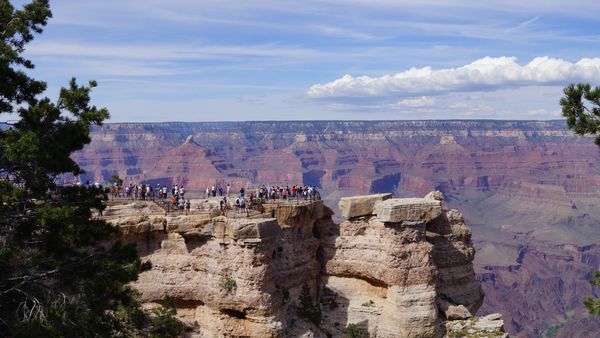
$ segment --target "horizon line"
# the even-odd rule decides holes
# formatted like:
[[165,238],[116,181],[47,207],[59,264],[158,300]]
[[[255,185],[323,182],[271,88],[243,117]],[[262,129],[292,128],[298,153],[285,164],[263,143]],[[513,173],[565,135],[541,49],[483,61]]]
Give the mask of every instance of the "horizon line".
[[330,119],[332,120],[231,120],[201,121],[152,121],[148,122],[142,121],[104,122],[103,125],[112,124],[156,124],[179,123],[274,123],[297,122],[462,122],[466,121],[473,122],[557,122],[562,121],[566,122],[566,119],[557,119],[537,120],[533,119],[529,120],[523,119],[418,119],[376,120]]

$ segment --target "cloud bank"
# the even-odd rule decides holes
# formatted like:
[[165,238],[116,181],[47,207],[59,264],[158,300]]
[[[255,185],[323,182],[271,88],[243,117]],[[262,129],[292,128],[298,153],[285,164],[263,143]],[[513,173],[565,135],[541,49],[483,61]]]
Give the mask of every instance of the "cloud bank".
[[360,76],[356,77],[347,75],[328,83],[312,85],[307,92],[308,97],[320,100],[343,102],[350,100],[362,99],[387,101],[400,98],[439,95],[458,92],[491,91],[506,88],[511,88],[529,86],[541,86],[564,85],[570,82],[581,81],[600,82],[600,58],[584,58],[577,62],[573,63],[560,59],[545,56],[536,58],[524,65],[517,64],[517,57],[488,57],[482,58],[461,67],[435,70],[430,67],[414,68],[392,75],[386,75],[379,77]]

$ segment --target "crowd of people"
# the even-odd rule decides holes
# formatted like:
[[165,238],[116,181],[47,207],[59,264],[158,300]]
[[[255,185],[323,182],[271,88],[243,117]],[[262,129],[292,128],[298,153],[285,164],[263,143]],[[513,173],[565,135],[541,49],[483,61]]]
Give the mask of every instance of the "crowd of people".
[[[242,186],[237,193],[233,197],[232,185],[228,183],[227,185],[214,184],[206,188],[204,198],[211,198],[220,197],[219,205],[221,213],[224,214],[229,210],[234,210],[238,213],[245,210],[248,213],[255,205],[275,201],[298,201],[305,200],[312,201],[321,199],[320,194],[315,186],[303,185],[296,184],[291,186],[287,185],[260,185],[253,188],[246,188]],[[146,183],[138,183],[120,184],[116,182],[111,185],[111,193],[114,198],[126,198],[132,200],[149,200],[157,202],[162,205],[166,206],[167,210],[171,210],[189,213],[191,208],[191,200],[186,197],[186,191],[184,187],[177,184],[171,186],[170,190],[167,185],[156,184],[156,186]]]
[[[244,187],[240,187],[239,193],[236,197],[233,203],[233,207],[237,214],[243,210],[248,214],[251,209],[256,205],[265,202],[283,200],[294,200],[298,201],[303,200],[308,200],[312,201],[321,199],[320,194],[315,186],[308,186],[294,185],[290,188],[288,184],[285,187],[272,185],[270,186],[264,185],[260,185],[255,188],[246,190]],[[206,188],[205,194],[205,198],[221,196],[220,205],[221,214],[225,214],[227,210],[233,209],[229,200],[232,186],[228,183],[225,189],[218,185],[213,185]]]
[[176,184],[169,189],[167,185],[157,184],[154,188],[151,184],[143,183],[130,183],[127,185],[123,185],[116,182],[112,184],[111,193],[113,198],[124,198],[132,200],[154,201],[167,206],[168,210],[177,210],[181,212],[189,213],[191,208],[191,200],[185,196],[186,192],[184,187]]
[[290,199],[294,199],[315,200],[320,199],[320,195],[315,186],[298,185],[294,185],[290,188],[289,186],[263,186],[256,187],[256,195],[259,198],[263,198],[267,200]]
[[[293,185],[291,188],[288,184],[285,187],[277,185],[268,186],[266,185],[260,185],[248,192],[242,186],[239,191],[239,196],[252,200],[254,198],[258,198],[266,200],[292,199],[317,200],[321,198],[320,195],[315,186],[299,185]],[[214,197],[224,197],[229,198],[231,193],[231,185],[227,183],[225,189],[220,185],[213,184],[212,186],[208,186],[205,191],[205,198]]]

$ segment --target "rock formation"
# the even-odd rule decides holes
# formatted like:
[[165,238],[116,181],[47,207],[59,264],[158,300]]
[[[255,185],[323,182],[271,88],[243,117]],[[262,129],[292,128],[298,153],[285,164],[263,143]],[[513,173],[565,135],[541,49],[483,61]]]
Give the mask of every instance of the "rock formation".
[[190,215],[167,215],[150,202],[112,204],[105,212],[105,219],[122,228],[125,241],[136,243],[141,257],[152,262],[153,268],[141,274],[134,286],[140,293],[140,300],[150,308],[167,296],[175,302],[178,317],[193,329],[193,335],[200,337],[341,337],[348,335],[378,337],[453,337],[462,332],[500,337],[504,335],[500,315],[477,319],[473,317],[482,303],[483,293],[473,271],[474,252],[469,231],[459,211],[443,209],[439,195],[430,195],[426,198],[394,199],[381,195],[346,198],[340,202],[348,219],[338,225],[332,221],[333,212],[320,201],[265,204],[264,214],[253,213],[250,217],[213,217],[207,212],[194,212]]

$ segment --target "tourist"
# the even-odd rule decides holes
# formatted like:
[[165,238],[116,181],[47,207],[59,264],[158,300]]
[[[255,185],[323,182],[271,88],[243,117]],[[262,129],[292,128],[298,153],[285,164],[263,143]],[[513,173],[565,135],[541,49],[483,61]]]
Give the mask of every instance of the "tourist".
[[179,199],[178,203],[178,207],[180,211],[180,214],[183,214],[185,210],[185,206],[186,204],[184,199]]
[[226,201],[226,197],[223,197],[220,202],[220,207],[221,215],[226,215],[225,212]]
[[237,197],[234,203],[236,210],[235,209],[236,214],[239,213],[239,209],[241,204],[241,200],[240,197]]

